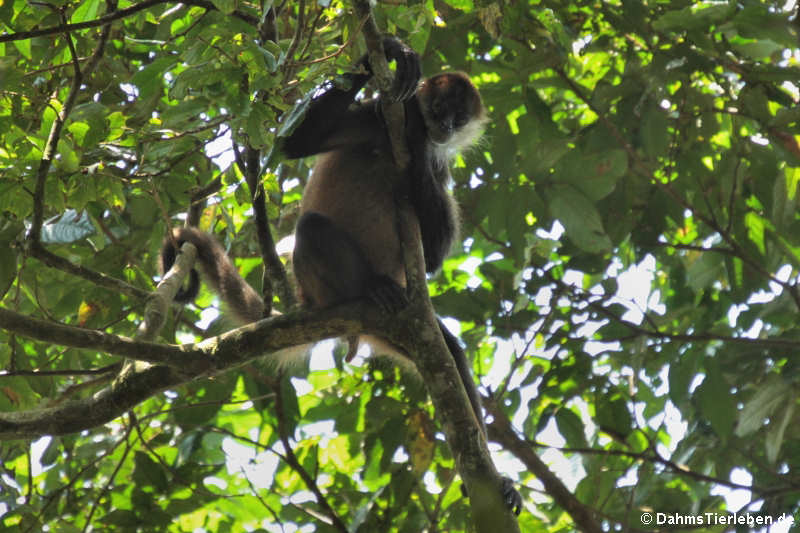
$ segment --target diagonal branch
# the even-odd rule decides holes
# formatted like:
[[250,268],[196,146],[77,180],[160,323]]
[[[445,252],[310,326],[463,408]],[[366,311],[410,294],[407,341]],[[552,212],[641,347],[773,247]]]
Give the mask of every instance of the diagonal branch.
[[262,171],[259,159],[260,155],[258,150],[248,145],[241,151],[238,146],[234,145],[235,160],[240,171],[244,176],[250,192],[251,202],[253,209],[256,232],[264,266],[263,287],[263,292],[266,314],[271,310],[272,303],[273,289],[277,289],[278,297],[286,308],[292,307],[297,303],[295,295],[287,276],[286,270],[277,253],[274,239],[270,229],[267,208],[267,196],[264,188],[259,178]]
[[348,533],[349,529],[330,504],[315,480],[304,467],[295,453],[290,441],[286,417],[286,411],[283,404],[283,397],[280,390],[280,385],[276,383],[272,385],[275,387],[276,414],[278,422],[278,429],[279,437],[284,448],[284,453],[283,460],[288,464],[290,468],[296,472],[303,481],[306,486],[314,495],[318,504],[322,509],[327,517],[330,521],[330,526],[342,533]]
[[37,172],[34,195],[33,220],[28,236],[28,242],[31,255],[49,266],[82,278],[104,288],[122,293],[137,299],[144,299],[149,293],[118,279],[73,263],[48,251],[41,243],[41,232],[44,220],[45,183],[53,161],[65,122],[75,105],[84,80],[96,67],[104,52],[110,33],[111,25],[107,24],[102,31],[96,47],[82,72],[67,23],[57,29],[65,32],[71,55],[74,73],[68,96],[52,124]]
[[501,443],[504,449],[508,450],[524,463],[530,472],[532,472],[543,485],[546,493],[552,497],[555,502],[571,516],[578,530],[587,533],[602,533],[603,529],[597,521],[591,508],[579,501],[539,457],[526,442],[517,436],[505,414],[501,412],[493,402],[486,402],[486,408],[491,413],[493,420],[488,425],[488,429],[494,440]]
[[[60,29],[65,35],[72,57],[74,73],[68,95],[52,124],[37,172],[34,194],[33,220],[29,235],[32,243],[39,244],[44,217],[44,200],[46,179],[53,162],[62,130],[67,118],[74,107],[84,78],[69,30],[65,30],[66,22]],[[102,53],[106,39],[101,40],[94,54]]]
[[[410,307],[394,318],[403,328],[407,328],[406,336],[396,337],[385,335],[392,342],[408,339],[412,346],[405,351],[410,355],[426,384],[437,413],[442,421],[448,444],[453,452],[458,470],[469,494],[473,521],[479,533],[492,533],[497,530],[506,533],[519,532],[519,526],[514,515],[504,505],[501,495],[502,481],[490,457],[486,439],[468,397],[467,392],[439,328],[427,289],[422,247],[418,220],[407,198],[396,198],[398,236],[402,245],[407,285],[411,303]],[[391,87],[393,78],[388,68],[382,45],[382,38],[372,16],[369,2],[365,0],[353,0],[358,20],[366,20],[363,31],[369,50],[370,65],[381,90],[382,111],[393,149],[396,165],[401,169],[407,168],[409,157],[405,136],[404,106],[399,103],[391,103]]]

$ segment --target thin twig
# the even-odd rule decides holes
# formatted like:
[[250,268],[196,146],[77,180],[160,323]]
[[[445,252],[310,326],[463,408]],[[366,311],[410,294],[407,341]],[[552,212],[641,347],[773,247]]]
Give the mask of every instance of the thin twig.
[[343,533],[348,533],[349,529],[331,506],[315,481],[303,467],[294,452],[289,438],[285,412],[282,395],[279,389],[280,385],[276,382],[275,387],[275,411],[278,421],[278,432],[284,448],[285,460],[292,470],[299,475],[309,490],[314,494],[318,504],[322,509],[334,528]]
[[93,375],[100,375],[114,372],[119,369],[119,362],[96,369],[76,369],[54,370],[18,370],[6,372],[0,372],[0,379],[21,376],[37,377],[56,376],[70,376]]
[[[176,0],[146,0],[128,8],[113,12],[94,20],[57,26],[22,32],[0,35],[0,43],[27,39],[60,33],[66,31],[70,32],[102,26],[158,5],[168,3],[177,3]],[[189,6],[201,7],[210,10],[217,10],[212,2],[204,0],[181,0],[180,3]],[[257,19],[240,11],[234,11],[231,15],[255,26],[259,25]]]

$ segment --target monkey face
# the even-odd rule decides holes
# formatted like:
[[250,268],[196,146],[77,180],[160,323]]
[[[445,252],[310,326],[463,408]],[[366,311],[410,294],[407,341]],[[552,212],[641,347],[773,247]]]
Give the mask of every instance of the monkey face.
[[465,74],[456,72],[438,74],[424,81],[417,93],[421,112],[424,117],[430,140],[437,145],[447,145],[451,149],[456,151],[471,145],[480,134],[486,121],[486,115],[478,91]]

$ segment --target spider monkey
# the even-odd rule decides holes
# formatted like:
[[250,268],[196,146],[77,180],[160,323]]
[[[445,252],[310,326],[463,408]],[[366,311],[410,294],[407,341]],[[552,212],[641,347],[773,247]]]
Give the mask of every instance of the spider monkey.
[[[419,221],[426,272],[437,272],[449,252],[458,230],[457,207],[447,188],[451,179],[449,162],[458,151],[473,145],[488,120],[478,91],[465,74],[456,72],[438,74],[421,81],[420,57],[401,41],[388,36],[383,43],[387,59],[397,62],[392,94],[405,105],[405,136],[410,154],[409,166],[401,171],[395,164],[378,99],[357,101],[356,96],[373,76],[366,55],[359,61],[360,73],[347,73],[338,84],[330,83],[311,99],[301,123],[278,140],[281,153],[290,160],[319,154],[303,194],[299,219],[296,226],[293,264],[301,303],[308,308],[319,308],[367,297],[388,313],[396,313],[408,303],[404,291],[406,280],[402,252],[396,229],[396,194],[407,195]],[[198,247],[198,263],[207,280],[222,297],[238,320],[245,323],[261,319],[265,310],[260,296],[242,279],[215,238],[191,228],[179,228],[172,233],[177,243],[189,241]],[[457,367],[474,412],[485,435],[482,407],[464,351],[457,340],[439,320],[439,327]],[[522,499],[509,479],[504,478],[503,497],[510,509],[519,515]],[[174,262],[176,253],[171,240],[165,241],[162,253],[162,269],[166,271]],[[197,295],[198,281],[194,273],[188,288],[176,296],[177,301],[190,301]],[[400,181],[403,191],[393,188]],[[355,339],[351,339],[351,356]]]

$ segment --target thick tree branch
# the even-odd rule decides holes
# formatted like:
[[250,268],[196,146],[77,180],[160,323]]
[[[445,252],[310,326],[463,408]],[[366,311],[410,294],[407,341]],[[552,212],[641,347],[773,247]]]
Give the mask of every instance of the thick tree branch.
[[[520,532],[516,517],[506,508],[501,496],[502,481],[490,457],[486,441],[456,367],[442,336],[427,290],[421,238],[417,218],[407,199],[395,198],[398,215],[397,230],[403,250],[407,286],[412,306],[395,318],[406,331],[403,337],[386,335],[392,343],[404,340],[412,345],[407,351],[414,361],[426,384],[456,461],[456,466],[469,494],[476,530],[480,533],[493,533],[498,530],[507,533]],[[393,78],[386,62],[381,36],[375,23],[367,0],[354,0],[357,17],[365,21],[363,31],[369,51],[370,65],[381,92],[382,111],[398,168],[405,169],[410,159],[405,137],[404,105],[392,102],[390,97]]]
[[[0,307],[0,328],[19,335],[60,345],[99,351],[150,363],[147,367],[133,369],[119,377],[111,386],[88,398],[66,402],[56,407],[0,414],[0,440],[25,438],[72,433],[95,427],[113,420],[149,397],[192,380],[216,375],[280,350],[329,338],[367,333],[392,332],[397,329],[392,319],[384,316],[367,303],[354,303],[314,313],[303,311],[269,318],[194,344],[172,345],[133,340],[123,337],[25,316]],[[406,329],[393,334],[400,338],[409,333]]]

